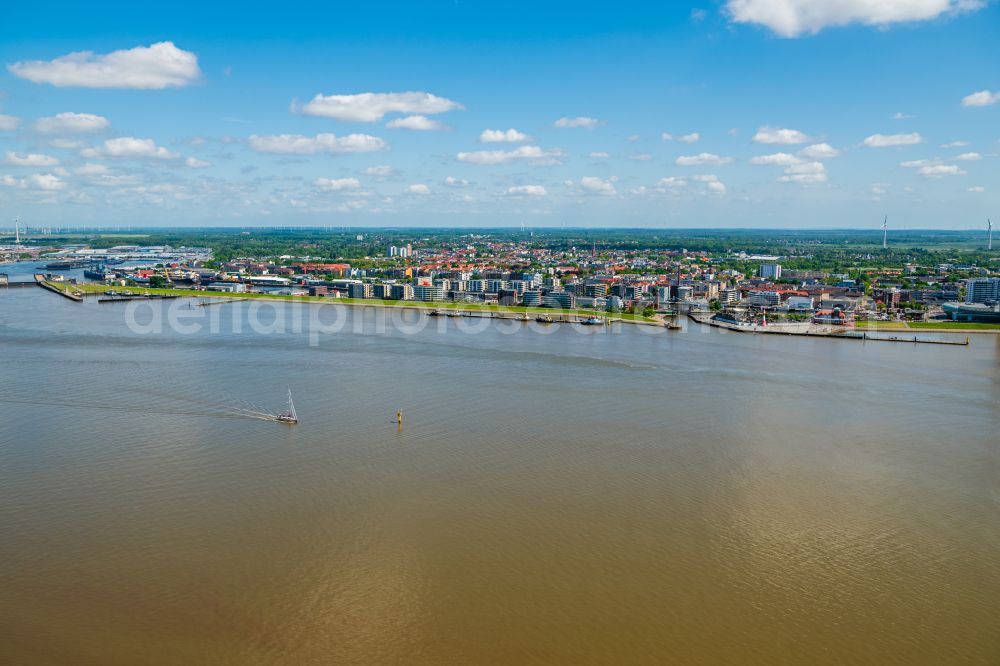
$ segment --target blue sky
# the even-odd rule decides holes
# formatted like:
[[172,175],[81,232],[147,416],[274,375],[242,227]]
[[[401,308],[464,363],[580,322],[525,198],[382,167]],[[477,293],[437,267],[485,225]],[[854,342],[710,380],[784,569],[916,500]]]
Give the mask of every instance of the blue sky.
[[1000,53],[1000,6],[975,0],[723,0],[699,3],[373,2],[306,10],[278,4],[172,3],[169,11],[107,2],[98,9],[77,4],[8,7],[0,27],[0,228],[16,215],[32,226],[117,225],[517,226],[678,227],[877,227],[885,213],[897,227],[966,228],[982,226],[986,216],[1000,217]]

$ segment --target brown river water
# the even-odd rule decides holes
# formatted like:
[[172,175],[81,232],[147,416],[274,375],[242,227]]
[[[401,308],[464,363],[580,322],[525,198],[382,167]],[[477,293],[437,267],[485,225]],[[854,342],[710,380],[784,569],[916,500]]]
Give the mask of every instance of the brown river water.
[[[77,304],[35,288],[0,293],[0,664],[33,664],[999,664],[1000,654],[1000,336],[978,334],[967,347],[808,339],[729,333],[691,324],[683,331],[429,319],[414,312],[380,324],[379,310],[343,310],[339,332],[253,330],[246,318],[284,316],[233,304],[187,309],[190,316],[219,318],[219,330],[146,332],[128,324],[168,305]],[[282,409],[290,386],[301,422],[292,427],[254,416]]]

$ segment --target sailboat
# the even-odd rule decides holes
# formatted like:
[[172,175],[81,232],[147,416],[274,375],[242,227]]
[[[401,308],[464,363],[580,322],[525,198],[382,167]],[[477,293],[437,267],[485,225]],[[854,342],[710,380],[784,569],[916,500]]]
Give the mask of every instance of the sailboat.
[[288,394],[288,402],[287,409],[276,416],[275,419],[280,422],[292,424],[299,423],[292,398],[291,392],[289,387]]

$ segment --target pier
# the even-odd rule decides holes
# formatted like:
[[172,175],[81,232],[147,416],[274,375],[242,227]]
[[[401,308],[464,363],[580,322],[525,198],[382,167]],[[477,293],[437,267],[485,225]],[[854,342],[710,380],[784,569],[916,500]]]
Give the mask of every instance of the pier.
[[956,346],[967,346],[971,343],[968,337],[963,340],[948,340],[913,337],[887,336],[871,336],[866,330],[861,332],[848,330],[840,331],[814,331],[798,329],[794,330],[783,330],[774,325],[769,326],[732,324],[715,320],[704,314],[688,313],[689,318],[698,323],[714,327],[741,333],[757,333],[767,335],[776,335],[846,339],[866,341],[897,342],[916,344],[930,344]]
[[34,277],[37,284],[42,287],[75,302],[83,302],[83,293],[75,289],[71,284],[65,284],[65,288],[48,281],[44,275],[35,273]]

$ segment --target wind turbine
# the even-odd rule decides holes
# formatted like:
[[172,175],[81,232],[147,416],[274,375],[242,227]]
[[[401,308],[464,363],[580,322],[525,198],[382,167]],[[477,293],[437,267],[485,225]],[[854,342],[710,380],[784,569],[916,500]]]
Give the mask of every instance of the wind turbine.
[[883,231],[883,249],[887,249],[887,216],[886,216],[881,227]]
[[992,251],[992,223],[989,217],[987,221],[988,223],[988,251]]

